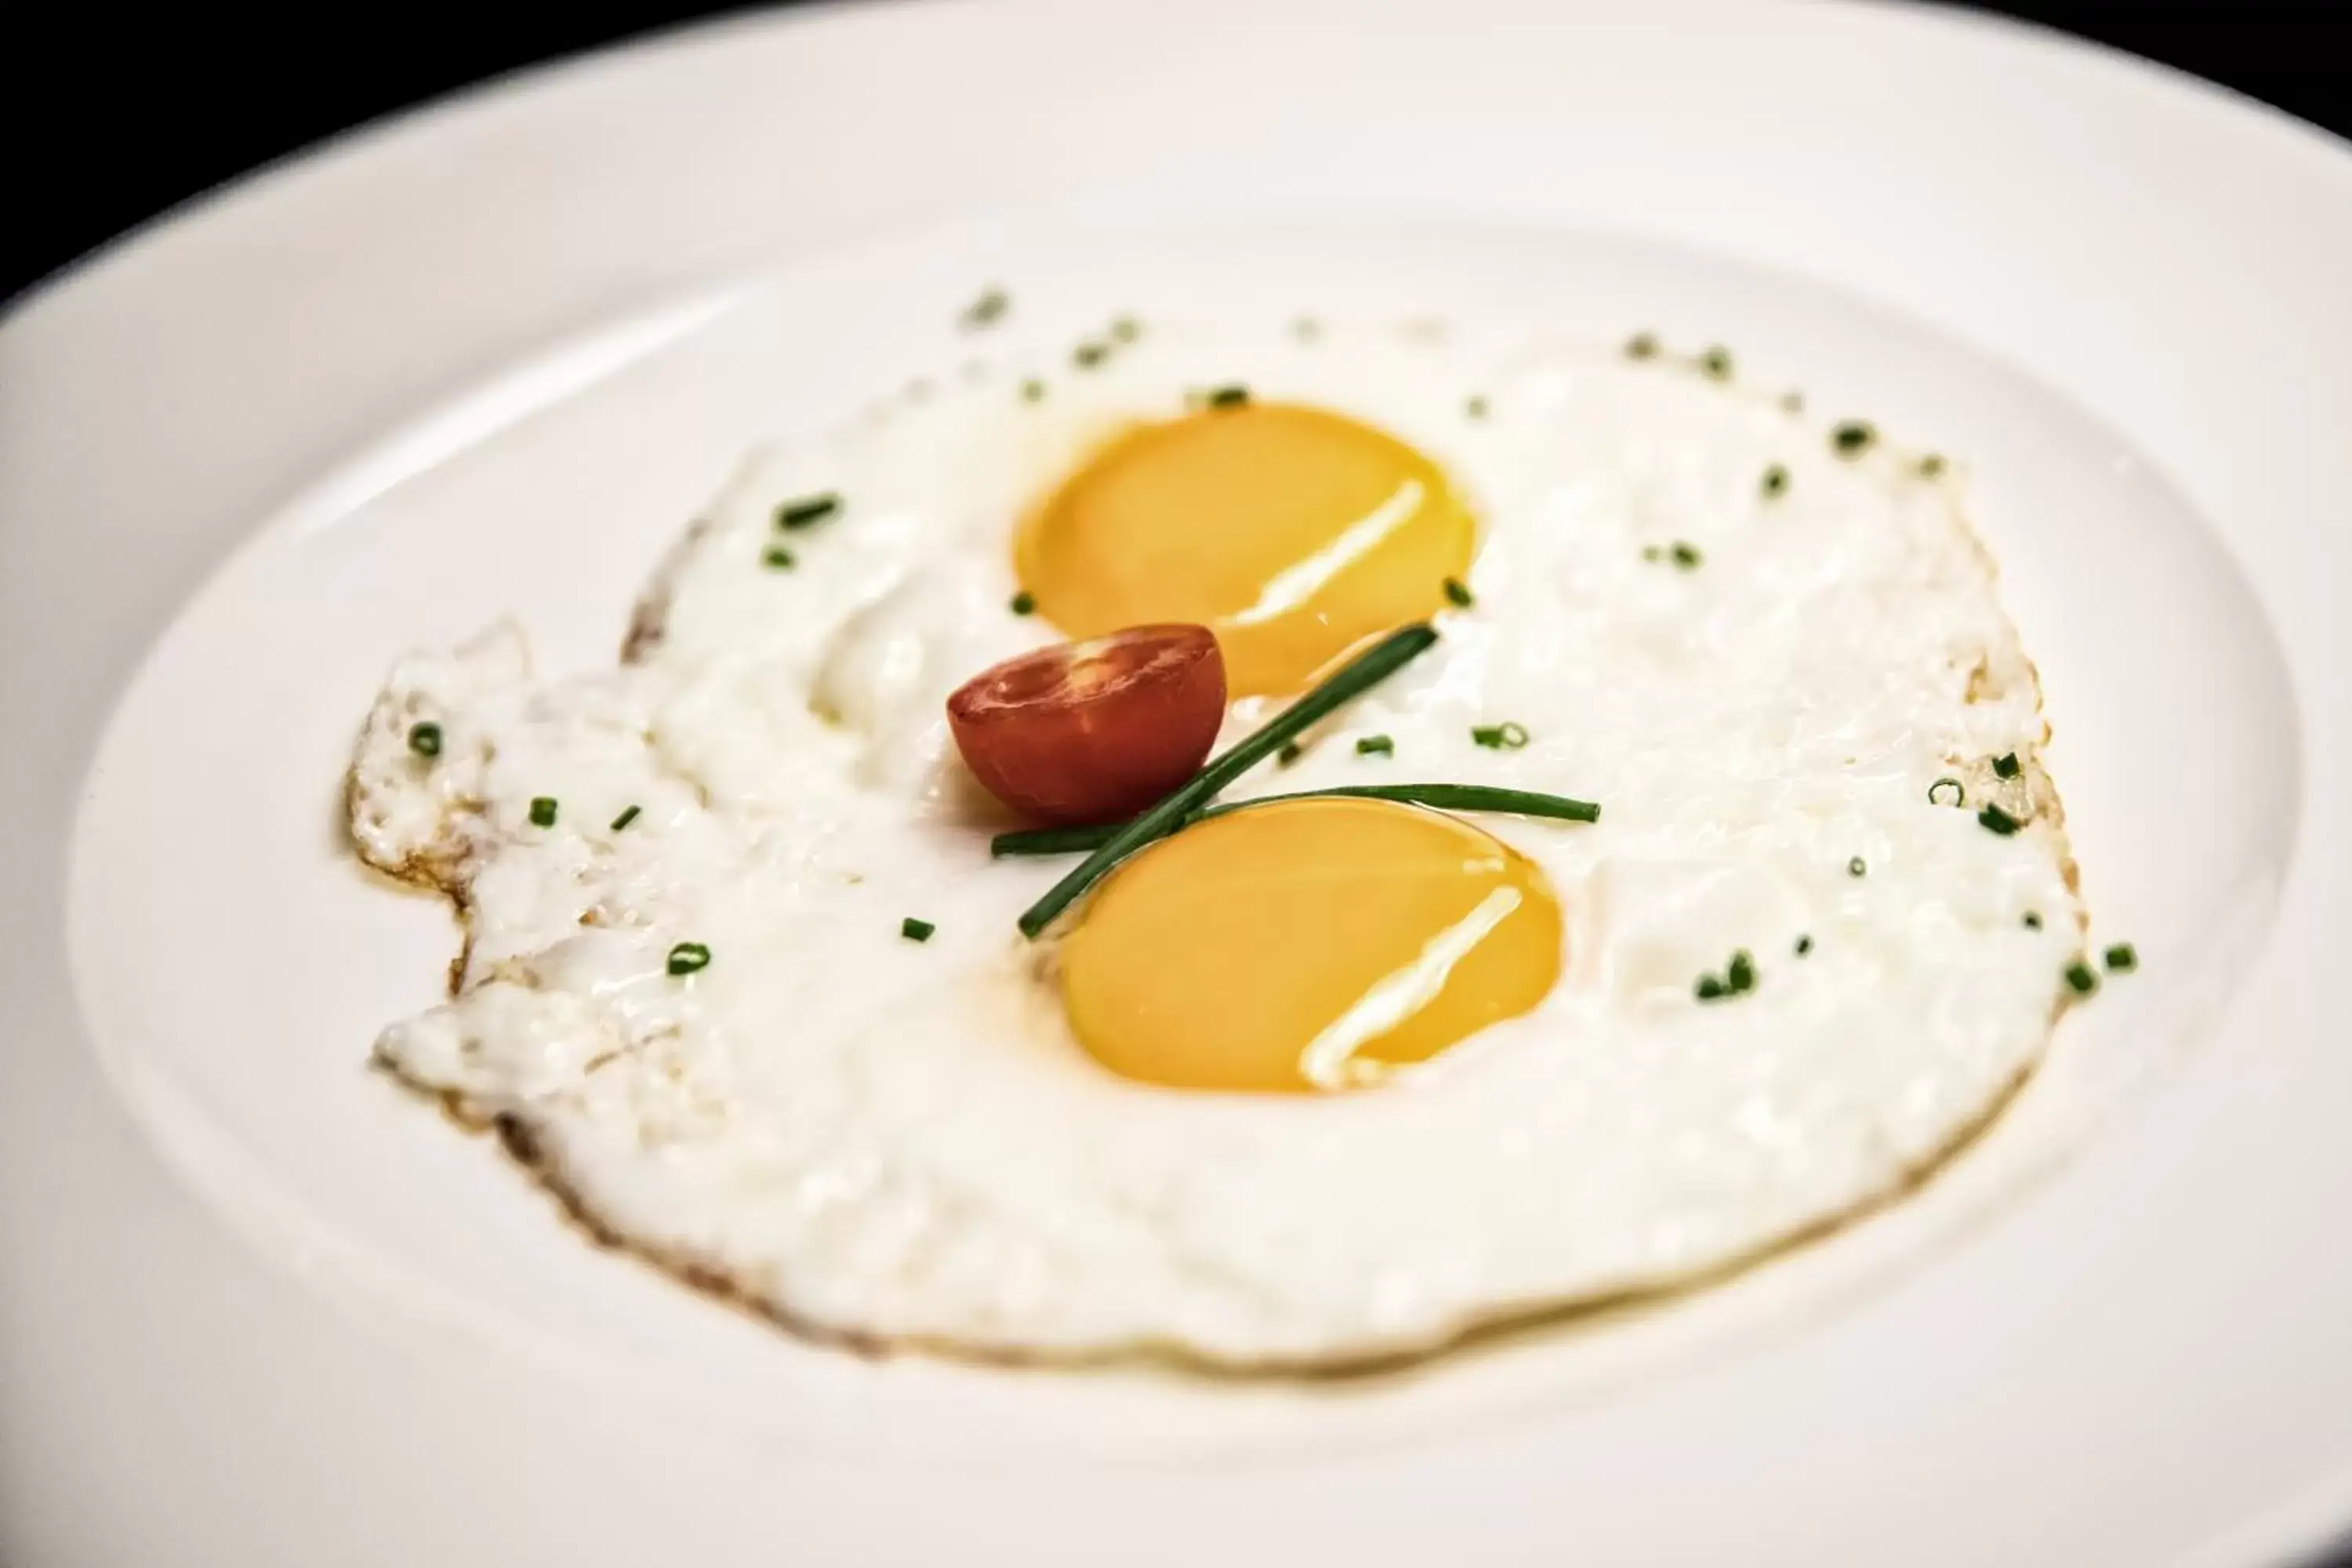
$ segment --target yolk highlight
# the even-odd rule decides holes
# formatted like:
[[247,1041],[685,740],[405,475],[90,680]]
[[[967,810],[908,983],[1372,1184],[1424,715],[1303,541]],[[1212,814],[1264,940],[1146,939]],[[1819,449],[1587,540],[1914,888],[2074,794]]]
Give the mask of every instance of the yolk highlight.
[[1443,609],[1446,579],[1465,577],[1475,546],[1475,522],[1434,462],[1381,430],[1326,410],[1279,404],[1249,404],[1139,426],[1110,443],[1062,485],[1026,521],[1016,550],[1018,577],[1045,616],[1068,635],[1083,638],[1147,623],[1188,622],[1209,626],[1221,642],[1232,696],[1293,693],[1358,641]]
[[1080,1043],[1105,1066],[1129,1079],[1188,1089],[1264,1091],[1342,1089],[1376,1081],[1392,1066],[1425,1060],[1486,1026],[1532,1009],[1556,983],[1562,963],[1562,915],[1540,869],[1496,838],[1450,816],[1384,801],[1328,798],[1272,804],[1212,818],[1145,849],[1108,877],[1062,950],[1064,1000]]

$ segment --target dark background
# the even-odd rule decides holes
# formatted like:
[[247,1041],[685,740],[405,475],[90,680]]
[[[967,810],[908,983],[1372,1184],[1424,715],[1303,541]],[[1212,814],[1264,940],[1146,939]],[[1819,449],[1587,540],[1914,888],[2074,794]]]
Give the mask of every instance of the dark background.
[[[44,7],[38,40],[20,33],[0,54],[0,146],[6,205],[0,221],[0,300],[151,216],[236,175],[378,116],[526,65],[730,8],[658,3],[551,6],[480,3],[463,10],[421,1],[394,7],[313,6],[268,18],[220,5],[180,6],[169,16],[134,16],[110,6]],[[2102,3],[1983,5],[2064,28],[2206,77],[2344,133],[2352,131],[2352,98],[2338,47],[2323,37],[2323,20],[2341,4],[2284,4],[2274,0],[2105,0]]]

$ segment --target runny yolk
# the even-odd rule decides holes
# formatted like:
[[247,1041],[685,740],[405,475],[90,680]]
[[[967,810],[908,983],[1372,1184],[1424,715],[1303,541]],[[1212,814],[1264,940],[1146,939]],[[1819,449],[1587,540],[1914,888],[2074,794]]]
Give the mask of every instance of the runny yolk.
[[1079,1041],[1105,1066],[1129,1079],[1188,1089],[1265,1091],[1344,1089],[1376,1081],[1395,1066],[1424,1060],[1492,1023],[1531,1010],[1551,989],[1562,964],[1561,912],[1539,868],[1488,834],[1433,810],[1374,800],[1328,798],[1271,804],[1213,817],[1145,849],[1108,877],[1062,949],[1064,1000]]
[[1446,579],[1465,576],[1475,547],[1475,523],[1437,465],[1393,437],[1356,420],[1317,408],[1278,404],[1248,404],[1138,426],[1108,445],[1065,481],[1025,522],[1016,550],[1016,571],[1041,612],[1068,635],[1083,638],[1147,623],[1188,622],[1208,626],[1219,637],[1233,696],[1293,693],[1357,642],[1441,609]]

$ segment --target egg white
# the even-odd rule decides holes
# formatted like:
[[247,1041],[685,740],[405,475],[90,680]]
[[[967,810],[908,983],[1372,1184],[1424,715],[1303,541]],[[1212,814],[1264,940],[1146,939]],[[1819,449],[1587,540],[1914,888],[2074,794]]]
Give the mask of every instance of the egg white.
[[[541,1173],[586,1217],[650,1256],[816,1331],[988,1354],[1083,1357],[1159,1349],[1232,1368],[1334,1364],[1435,1348],[1485,1321],[1668,1284],[1756,1254],[1898,1190],[1993,1112],[2046,1048],[2081,928],[2056,795],[2038,764],[2039,690],[1947,478],[1885,445],[1842,457],[1820,426],[1682,361],[1533,341],[1379,329],[1294,337],[1153,325],[1096,368],[1014,366],[873,410],[825,437],[757,455],[674,549],[639,609],[622,668],[541,683],[511,629],[396,668],[357,745],[351,831],[366,858],[456,896],[470,936],[451,1003],[387,1029],[377,1055],[409,1081],[512,1127]],[[1011,534],[1026,508],[1125,422],[1179,413],[1188,390],[1231,384],[1363,416],[1416,445],[1455,476],[1484,522],[1471,609],[1441,616],[1441,647],[1328,724],[1292,768],[1259,770],[1235,795],[1391,779],[1496,783],[1600,800],[1597,826],[1479,819],[1544,868],[1568,911],[1567,972],[1543,1005],[1374,1089],[1310,1098],[1178,1093],[1113,1078],[1073,1042],[1051,984],[1051,949],[1021,942],[1013,920],[1068,864],[989,858],[990,812],[951,756],[940,703],[970,673],[1055,633],[1012,612]],[[1752,994],[1705,1004],[1693,984],[1746,948],[1761,976]],[[778,503],[824,490],[844,497],[838,517],[780,534]],[[709,967],[685,978],[667,972],[676,943],[707,944]],[[1472,727],[1523,724],[1524,750],[1477,747]],[[2011,837],[1979,825],[1988,801],[2029,822]],[[437,759],[407,745],[421,721],[443,727]],[[1391,757],[1357,757],[1353,736],[1391,734]],[[1940,777],[1962,781],[1966,808],[1929,803]],[[560,802],[552,827],[530,822],[536,796]]]

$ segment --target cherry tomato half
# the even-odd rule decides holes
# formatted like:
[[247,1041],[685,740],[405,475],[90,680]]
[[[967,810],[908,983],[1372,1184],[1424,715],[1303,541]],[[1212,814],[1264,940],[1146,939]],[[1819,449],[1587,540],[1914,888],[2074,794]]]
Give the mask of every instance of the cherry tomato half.
[[1024,816],[1049,825],[1097,825],[1130,817],[1171,793],[1196,771],[1213,743],[1223,719],[1226,686],[1223,657],[1212,632],[1196,625],[1154,625],[1039,649],[991,667],[954,692],[946,702],[950,729],[968,767],[992,795]]

